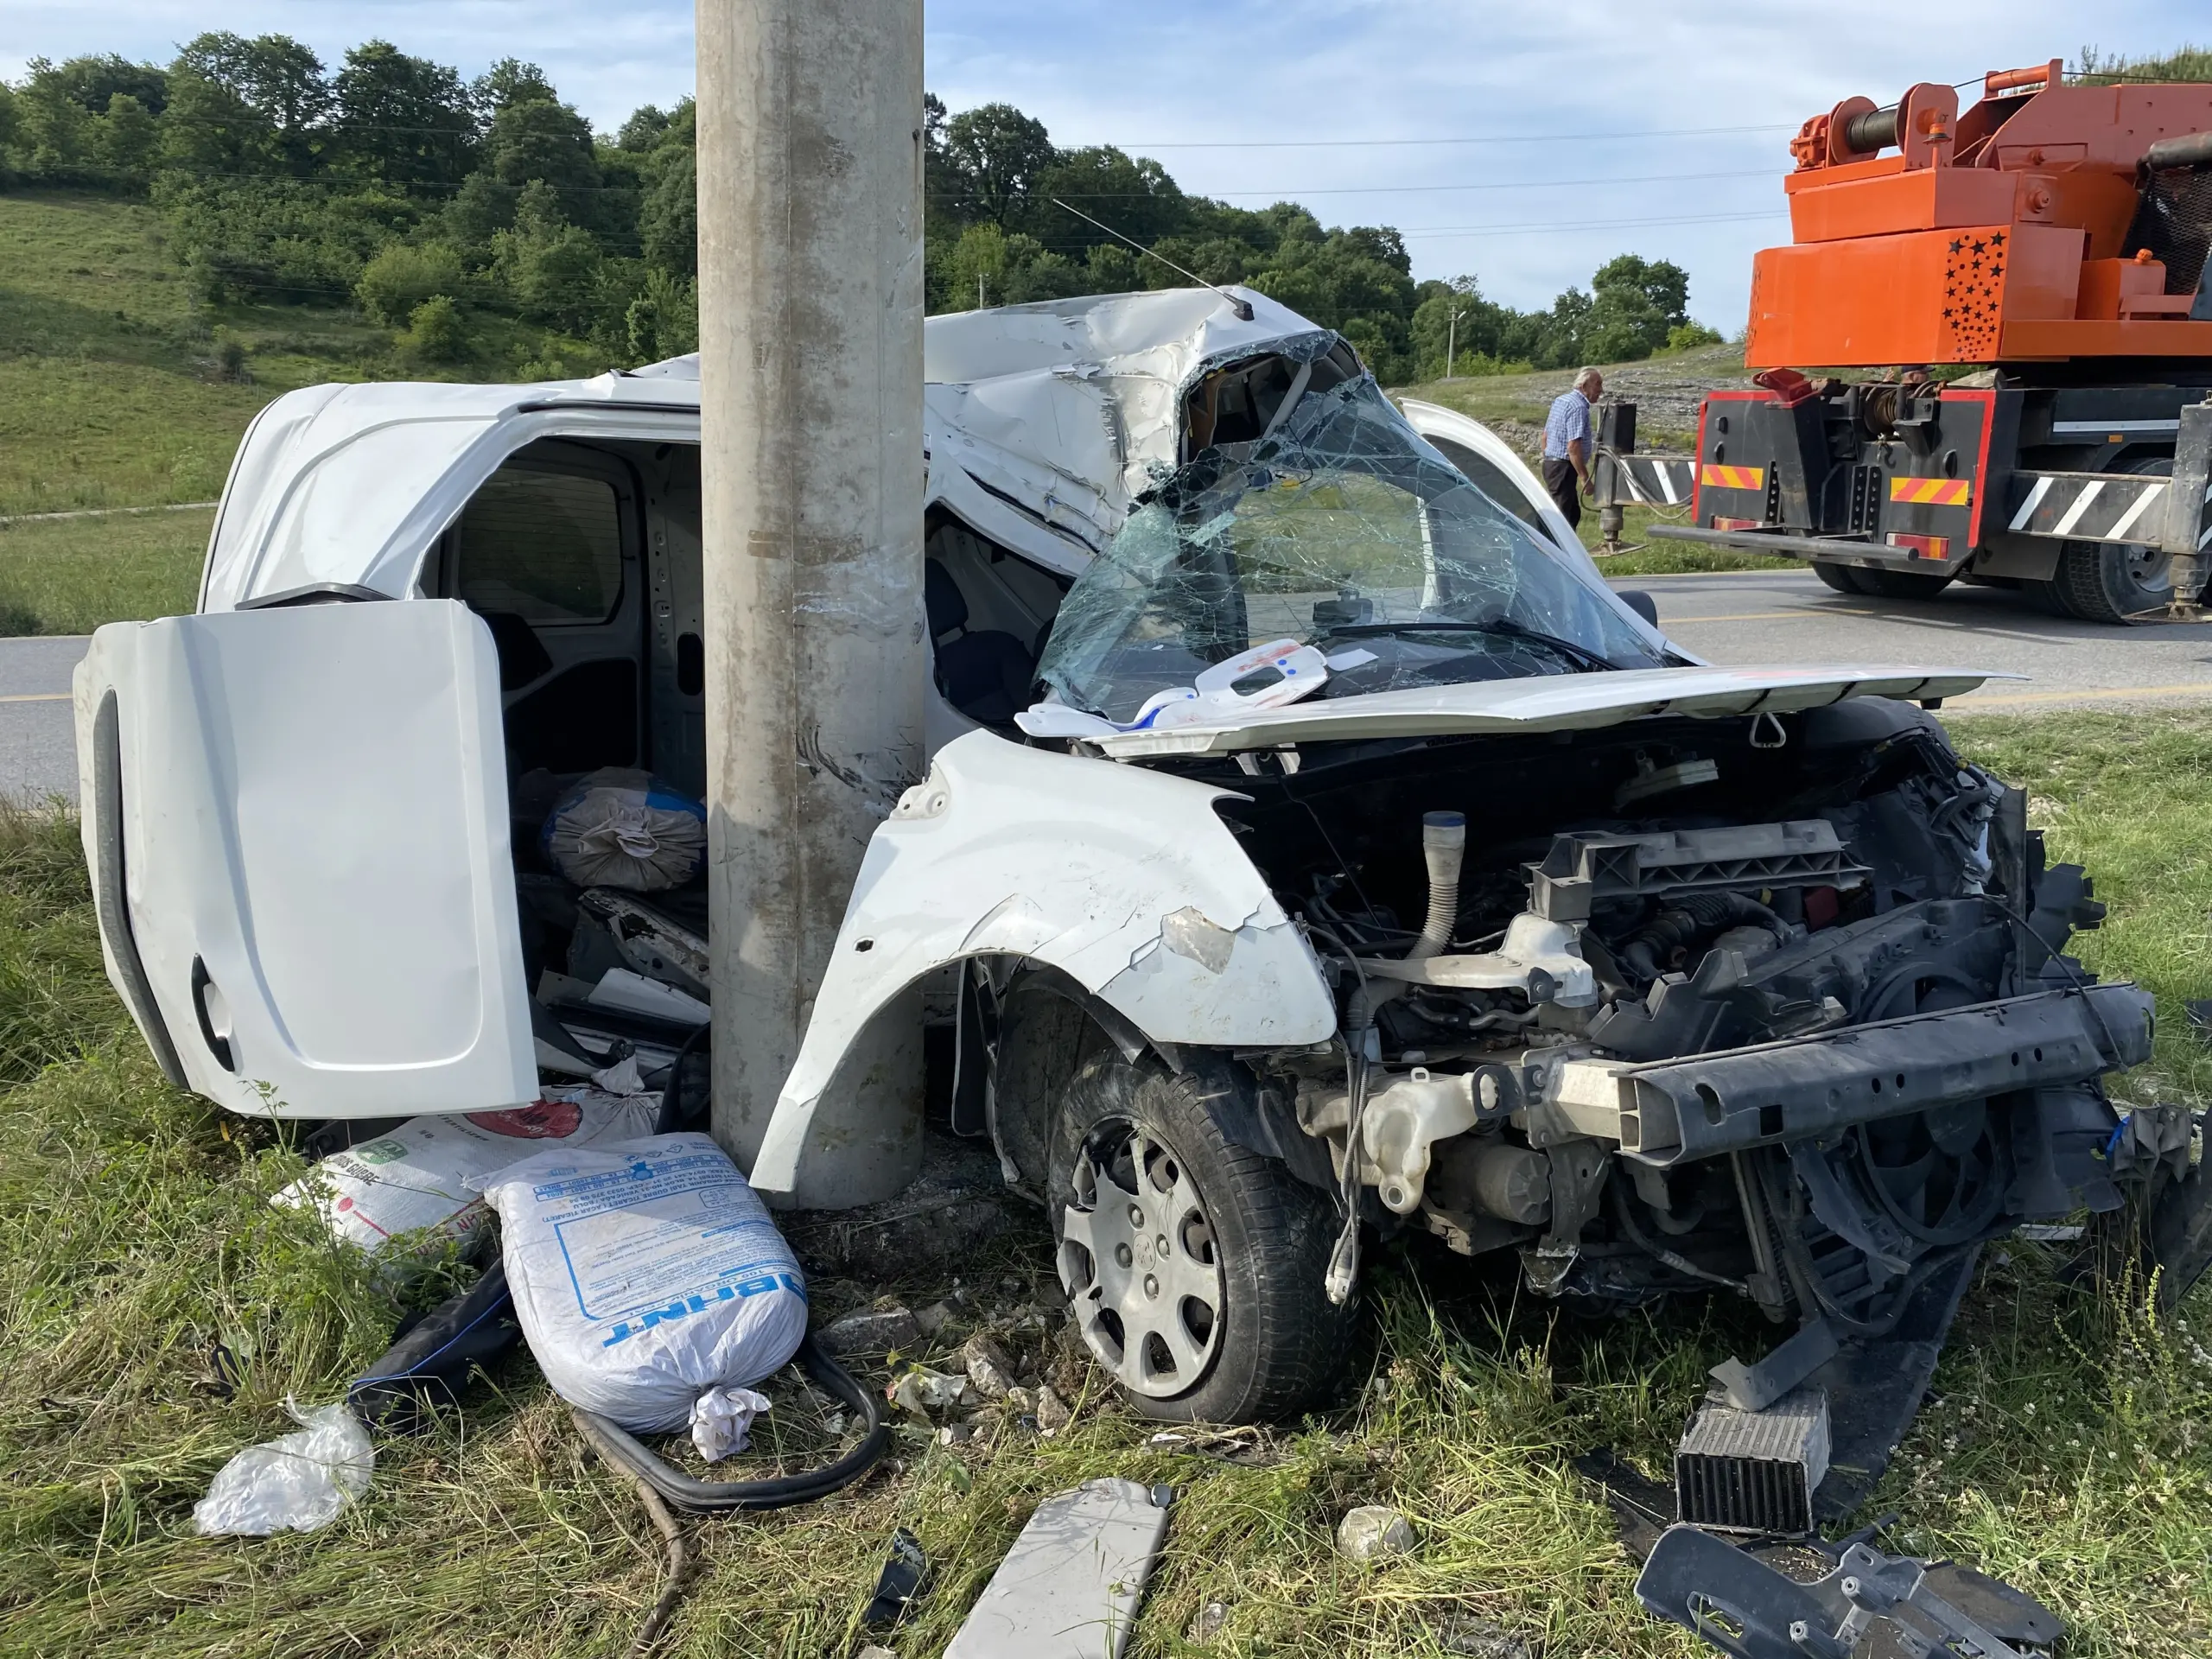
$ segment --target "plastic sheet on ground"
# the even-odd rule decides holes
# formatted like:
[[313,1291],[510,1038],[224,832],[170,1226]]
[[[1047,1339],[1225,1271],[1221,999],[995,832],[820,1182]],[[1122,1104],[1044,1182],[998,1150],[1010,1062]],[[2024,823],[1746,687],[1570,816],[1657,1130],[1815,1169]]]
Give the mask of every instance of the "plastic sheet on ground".
[[374,1465],[374,1446],[353,1411],[343,1402],[304,1412],[288,1398],[284,1408],[302,1430],[240,1451],[218,1471],[207,1492],[194,1509],[194,1529],[204,1535],[264,1536],[283,1530],[313,1531],[328,1524],[368,1489]]

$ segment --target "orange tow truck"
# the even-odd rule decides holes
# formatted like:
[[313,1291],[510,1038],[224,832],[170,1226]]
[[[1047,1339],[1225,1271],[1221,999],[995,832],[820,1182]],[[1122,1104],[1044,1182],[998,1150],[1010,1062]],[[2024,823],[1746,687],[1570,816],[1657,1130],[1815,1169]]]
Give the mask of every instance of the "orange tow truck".
[[1757,390],[1712,391],[1704,400],[1694,456],[1637,454],[1632,404],[1600,410],[1597,493],[1601,505],[1688,505],[1688,523],[1655,524],[1654,537],[1802,557],[1838,591],[1894,598],[1930,597],[1955,579],[2018,588],[2054,612],[2104,623],[2197,614],[2212,564],[2212,85],[2068,85],[2056,59],[2038,67],[1992,73],[1967,110],[1950,86],[1917,84],[1886,108],[1854,97],[1807,121],[1790,143],[1791,243],[1756,256],[1746,355]]

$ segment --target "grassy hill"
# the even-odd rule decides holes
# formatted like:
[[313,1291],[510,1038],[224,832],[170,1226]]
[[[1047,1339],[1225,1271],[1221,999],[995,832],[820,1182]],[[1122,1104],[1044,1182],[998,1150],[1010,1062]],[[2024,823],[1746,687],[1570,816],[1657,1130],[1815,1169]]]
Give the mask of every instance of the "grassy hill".
[[[502,379],[595,371],[588,347],[505,317],[471,316],[478,348],[474,361],[436,369],[410,362],[391,333],[346,308],[275,305],[208,306],[195,301],[151,207],[101,195],[58,192],[0,194],[0,518],[213,500],[219,493],[239,439],[256,411],[280,392],[324,381],[403,378]],[[0,634],[83,632],[105,620],[190,609],[211,515],[205,511],[0,524]]]

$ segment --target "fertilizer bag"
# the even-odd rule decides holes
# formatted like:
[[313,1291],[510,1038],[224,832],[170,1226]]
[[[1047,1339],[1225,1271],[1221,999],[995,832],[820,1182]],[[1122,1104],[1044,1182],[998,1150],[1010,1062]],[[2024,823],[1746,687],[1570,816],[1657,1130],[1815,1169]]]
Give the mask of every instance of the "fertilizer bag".
[[581,887],[600,887],[643,892],[672,889],[693,879],[703,863],[707,840],[704,806],[641,770],[607,767],[586,776],[556,804],[544,822],[541,842],[547,858],[562,874]]
[[753,1384],[790,1361],[806,1332],[807,1306],[803,1279],[794,1257],[739,1169],[709,1136],[685,1132],[538,1155],[499,1171],[484,1195],[501,1220],[503,1260],[522,1332],[553,1389],[570,1403],[602,1414],[632,1433],[676,1431],[690,1422],[696,1398],[714,1386]]

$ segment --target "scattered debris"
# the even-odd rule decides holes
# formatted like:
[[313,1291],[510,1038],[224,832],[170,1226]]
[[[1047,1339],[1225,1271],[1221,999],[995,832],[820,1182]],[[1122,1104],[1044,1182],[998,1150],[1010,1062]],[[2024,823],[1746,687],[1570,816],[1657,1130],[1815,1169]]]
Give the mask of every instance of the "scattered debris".
[[[1670,1527],[1660,1540],[1636,1583],[1637,1596],[1655,1615],[1677,1624],[1735,1659],[1846,1659],[1862,1647],[1924,1659],[1938,1654],[1978,1659],[2025,1659],[2015,1640],[2047,1647],[2063,1634],[2063,1625],[2032,1599],[1977,1573],[1965,1580],[1955,1572],[1939,1584],[1928,1564],[1909,1558],[1890,1557],[1860,1541],[1847,1545],[1825,1576],[1805,1582],[1707,1531],[1687,1524]],[[2012,1640],[1989,1628],[1977,1616],[1937,1592],[1958,1586],[1972,1593],[1964,1599],[1993,1607],[2012,1628]]]
[[1218,1601],[1210,1601],[1204,1605],[1190,1623],[1185,1632],[1185,1639],[1192,1642],[1205,1643],[1212,1641],[1226,1625],[1230,1611],[1225,1604]]
[[930,1305],[914,1314],[915,1322],[924,1335],[933,1337],[938,1334],[954,1316],[954,1311],[948,1302],[941,1300]]
[[893,1649],[872,1643],[859,1650],[855,1659],[899,1659]]
[[960,1351],[968,1378],[978,1394],[988,1400],[1004,1400],[1018,1384],[1014,1365],[1001,1347],[987,1336],[979,1333],[969,1338]]
[[861,1618],[864,1626],[878,1630],[898,1622],[919,1592],[929,1571],[929,1561],[916,1536],[903,1526],[893,1532],[874,1595]]
[[[798,1266],[760,1202],[726,1152],[704,1134],[653,1135],[610,1150],[561,1151],[529,1159],[505,1171],[484,1195],[500,1217],[504,1262],[525,1339],[556,1394],[632,1433],[683,1429],[701,1392],[721,1385],[750,1385],[783,1368],[805,1338],[806,1300]],[[710,1211],[715,1224],[702,1230],[701,1214]]]
[[886,1389],[886,1398],[909,1414],[926,1418],[937,1413],[974,1403],[974,1395],[966,1377],[914,1366],[900,1373]]
[[972,1423],[963,1422],[946,1426],[939,1429],[938,1436],[940,1444],[950,1447],[966,1444],[975,1438],[976,1429]]
[[1446,1653],[1466,1656],[1471,1659],[1535,1659],[1536,1650],[1526,1638],[1487,1620],[1472,1615],[1459,1614],[1447,1618],[1437,1631],[1438,1645]]
[[206,1496],[194,1507],[194,1529],[203,1535],[265,1536],[283,1530],[313,1531],[328,1524],[368,1489],[374,1465],[374,1448],[363,1425],[343,1402],[303,1412],[288,1397],[283,1408],[302,1429],[239,1451],[217,1472]]
[[746,1448],[753,1418],[772,1409],[768,1397],[747,1388],[725,1386],[708,1389],[694,1401],[690,1428],[691,1441],[703,1460],[711,1464]]
[[1349,1510],[1338,1525],[1336,1541],[1339,1553],[1354,1562],[1366,1564],[1412,1554],[1418,1545],[1410,1524],[1398,1510],[1385,1505],[1361,1505]]
[[856,1355],[882,1355],[918,1347],[923,1332],[915,1315],[903,1306],[867,1310],[842,1316],[817,1332],[817,1340],[826,1351],[843,1357]]
[[1035,1390],[1034,1414],[1039,1431],[1046,1435],[1052,1435],[1068,1426],[1072,1420],[1072,1410],[1049,1384],[1042,1384]]
[[1042,1500],[944,1653],[944,1659],[1120,1659],[1155,1557],[1165,1535],[1174,1489],[1103,1478]]

